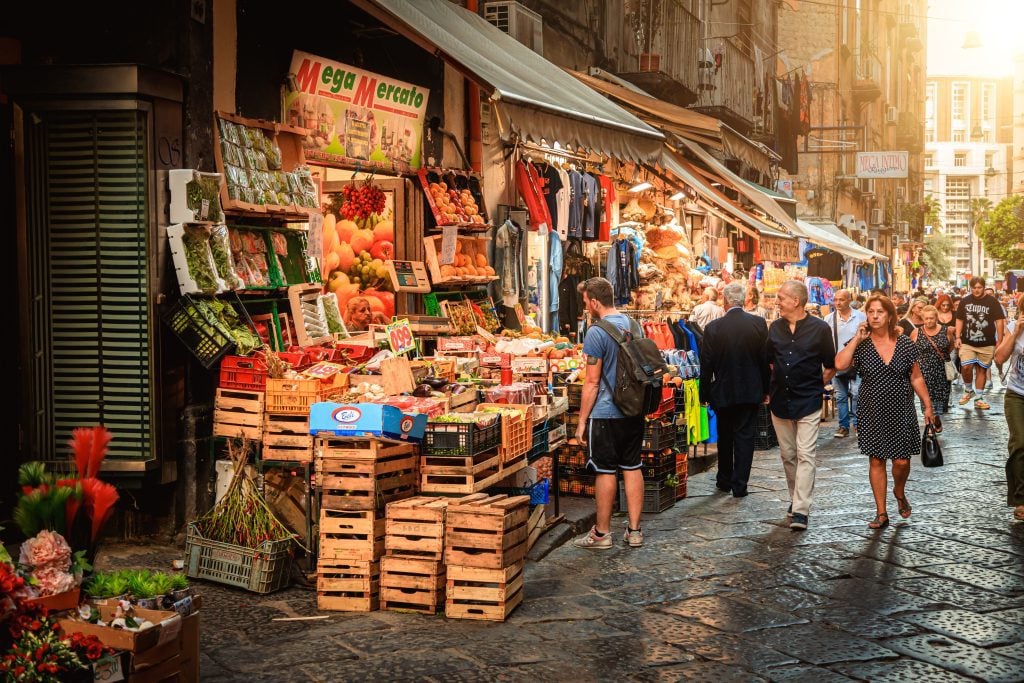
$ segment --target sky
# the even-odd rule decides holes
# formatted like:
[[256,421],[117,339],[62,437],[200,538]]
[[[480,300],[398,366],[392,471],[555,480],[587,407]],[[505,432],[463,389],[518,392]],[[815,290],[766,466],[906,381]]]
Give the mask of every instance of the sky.
[[[1013,53],[1024,49],[1021,34],[1024,29],[1024,0],[929,0],[927,34],[928,56],[928,75],[971,75],[1004,76],[1013,74]],[[966,32],[976,30],[982,41],[982,48],[962,49]]]

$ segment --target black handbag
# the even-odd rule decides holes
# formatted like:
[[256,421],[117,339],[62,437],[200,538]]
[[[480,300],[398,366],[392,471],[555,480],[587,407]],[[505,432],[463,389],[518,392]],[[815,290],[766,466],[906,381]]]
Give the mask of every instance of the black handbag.
[[922,438],[922,448],[921,453],[922,465],[925,467],[939,467],[944,464],[942,450],[934,430],[933,426],[929,424],[925,427]]

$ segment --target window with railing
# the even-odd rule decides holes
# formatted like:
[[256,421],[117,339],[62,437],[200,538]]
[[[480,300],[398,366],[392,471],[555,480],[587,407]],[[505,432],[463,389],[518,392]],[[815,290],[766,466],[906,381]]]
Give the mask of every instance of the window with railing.
[[952,141],[955,142],[961,142],[961,143],[966,141],[966,135],[964,129],[952,130]]
[[951,112],[952,124],[954,128],[967,128],[969,83],[952,83],[951,90]]
[[967,153],[962,152],[960,153],[954,153],[954,167],[967,167]]

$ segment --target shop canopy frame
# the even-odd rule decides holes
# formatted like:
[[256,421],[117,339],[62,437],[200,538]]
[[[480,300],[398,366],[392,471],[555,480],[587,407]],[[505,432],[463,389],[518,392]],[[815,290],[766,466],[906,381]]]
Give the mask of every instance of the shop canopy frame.
[[890,260],[885,256],[858,244],[850,238],[842,234],[837,227],[832,224],[808,221],[798,219],[798,223],[805,234],[803,238],[814,245],[828,249],[851,259],[861,261]]
[[733,129],[719,119],[656,98],[648,94],[631,89],[588,74],[569,70],[572,75],[581,82],[621,104],[644,121],[661,130],[718,150],[730,157],[737,159],[766,176],[773,176],[781,157],[767,146],[749,139]]
[[489,93],[501,137],[507,144],[517,139],[538,143],[545,142],[592,150],[605,156],[643,163],[654,162],[660,157],[664,134],[577,80],[565,71],[472,12],[445,0],[350,0],[357,6],[431,53],[444,60]]

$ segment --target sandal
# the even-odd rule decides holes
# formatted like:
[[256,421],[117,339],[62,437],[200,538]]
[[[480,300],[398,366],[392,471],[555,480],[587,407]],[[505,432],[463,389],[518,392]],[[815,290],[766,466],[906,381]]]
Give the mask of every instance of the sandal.
[[912,509],[908,500],[904,497],[894,496],[898,504],[898,510],[901,517],[905,519],[911,517]]
[[878,513],[872,521],[867,525],[871,529],[881,529],[887,527],[889,523],[889,519],[887,513]]

